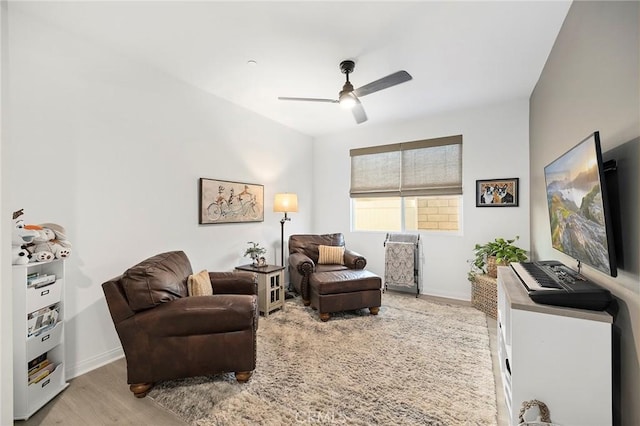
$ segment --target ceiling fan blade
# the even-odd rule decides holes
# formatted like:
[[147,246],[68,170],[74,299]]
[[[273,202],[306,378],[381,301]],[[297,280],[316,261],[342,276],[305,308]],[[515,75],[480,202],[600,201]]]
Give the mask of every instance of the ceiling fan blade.
[[394,73],[382,78],[372,82],[354,90],[354,94],[359,97],[365,96],[372,93],[397,85],[403,83],[412,79],[412,76],[406,71],[402,70]]
[[288,97],[278,97],[279,100],[292,101],[302,101],[319,102],[334,103],[338,103],[339,101],[337,100],[321,98],[310,98]]
[[367,116],[362,105],[360,101],[356,98],[356,104],[353,106],[352,111],[354,117],[358,125],[359,124],[360,124],[366,121],[367,121]]

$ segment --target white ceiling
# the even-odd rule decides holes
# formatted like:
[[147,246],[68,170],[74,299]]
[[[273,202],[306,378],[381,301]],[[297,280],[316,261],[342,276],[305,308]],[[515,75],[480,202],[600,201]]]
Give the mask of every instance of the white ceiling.
[[[203,1],[21,2],[10,2],[8,10],[19,9],[156,67],[188,83],[306,134],[314,136],[353,128],[426,116],[443,111],[483,105],[518,98],[527,99],[534,88],[570,5],[570,1],[486,1],[340,2],[336,1],[236,2]],[[356,88],[401,69],[408,71],[413,77],[412,81],[366,96],[361,100],[370,120],[358,126],[350,113],[335,104],[279,101],[277,96],[336,98],[345,80],[338,64],[345,59],[352,59],[357,63],[350,79]],[[249,60],[256,60],[257,66],[248,65]]]

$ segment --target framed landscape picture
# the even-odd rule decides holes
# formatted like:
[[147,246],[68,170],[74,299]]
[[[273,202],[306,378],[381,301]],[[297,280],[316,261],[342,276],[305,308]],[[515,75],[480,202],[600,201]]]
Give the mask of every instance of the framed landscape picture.
[[263,185],[203,178],[199,178],[199,224],[208,224],[250,222],[260,222],[264,220],[264,189]]
[[476,180],[476,207],[517,207],[519,202],[519,178],[506,178],[500,179]]

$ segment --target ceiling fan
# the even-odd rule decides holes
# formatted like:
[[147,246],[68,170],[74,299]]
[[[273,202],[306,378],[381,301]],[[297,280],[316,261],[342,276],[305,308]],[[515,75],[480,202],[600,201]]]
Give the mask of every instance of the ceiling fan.
[[354,71],[355,63],[351,60],[345,60],[340,63],[341,72],[346,75],[346,81],[339,93],[338,99],[316,98],[284,97],[278,97],[279,100],[292,101],[305,101],[316,102],[339,103],[343,108],[351,109],[355,119],[358,124],[367,121],[367,117],[359,98],[381,90],[389,88],[407,81],[411,80],[412,76],[407,72],[403,70],[394,73],[381,78],[363,86],[355,89],[349,80],[349,75]]

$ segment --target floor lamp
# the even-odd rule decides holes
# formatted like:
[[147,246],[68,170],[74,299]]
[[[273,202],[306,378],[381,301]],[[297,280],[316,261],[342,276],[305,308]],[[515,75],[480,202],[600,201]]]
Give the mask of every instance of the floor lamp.
[[281,228],[281,266],[285,266],[284,259],[284,225],[286,221],[291,220],[291,218],[287,216],[287,213],[298,212],[298,206],[297,195],[292,193],[279,193],[275,195],[273,212],[284,212],[284,217],[280,220]]

